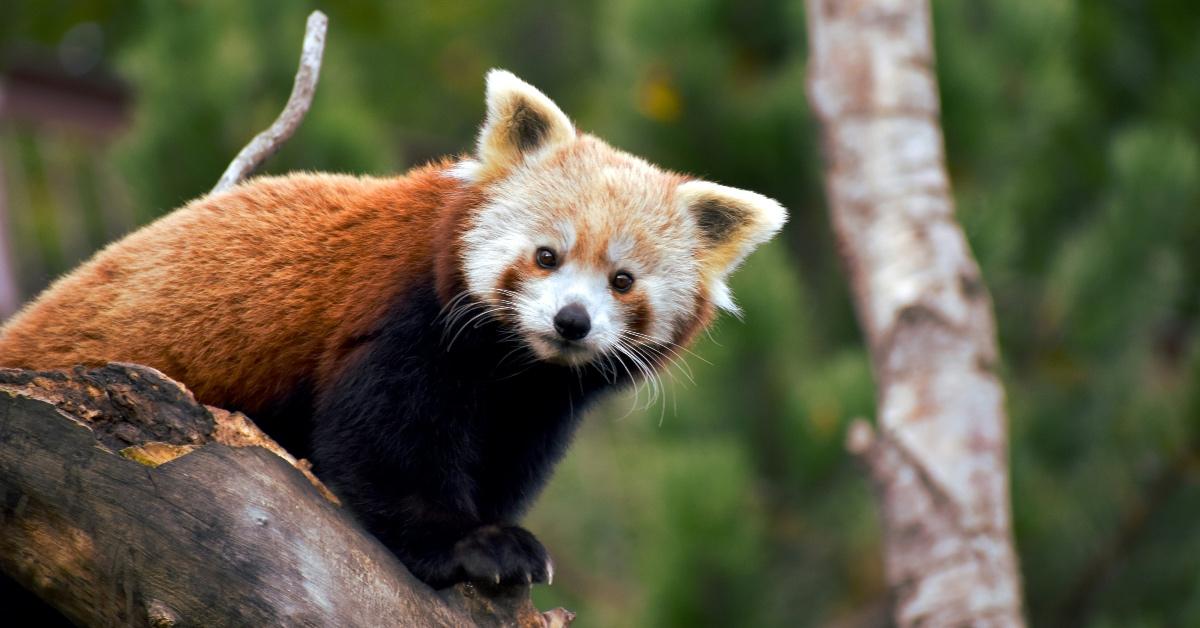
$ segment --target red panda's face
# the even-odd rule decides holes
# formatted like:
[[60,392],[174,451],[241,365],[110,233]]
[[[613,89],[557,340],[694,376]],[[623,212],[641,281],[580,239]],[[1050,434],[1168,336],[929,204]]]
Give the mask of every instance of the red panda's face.
[[735,309],[725,282],[728,273],[756,246],[777,232],[786,217],[781,206],[759,195],[665,172],[640,159],[614,149],[592,136],[577,133],[565,115],[545,95],[506,72],[494,71],[488,76],[488,119],[481,132],[477,158],[459,162],[454,174],[477,185],[486,201],[474,213],[462,237],[460,262],[468,292],[508,323],[540,359],[575,365],[586,364],[607,355],[641,358],[647,363],[659,362],[654,352],[670,351],[688,341],[715,306]]

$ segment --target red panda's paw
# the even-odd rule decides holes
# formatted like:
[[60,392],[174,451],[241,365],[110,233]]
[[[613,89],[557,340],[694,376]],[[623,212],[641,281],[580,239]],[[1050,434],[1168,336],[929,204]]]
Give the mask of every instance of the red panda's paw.
[[551,583],[553,578],[553,565],[546,550],[533,534],[518,526],[502,525],[488,525],[479,527],[456,543],[454,550],[454,555],[467,581],[491,584],[516,584]]

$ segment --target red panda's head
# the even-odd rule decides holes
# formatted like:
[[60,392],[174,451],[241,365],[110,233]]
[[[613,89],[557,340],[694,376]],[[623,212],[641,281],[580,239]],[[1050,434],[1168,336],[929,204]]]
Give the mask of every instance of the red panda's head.
[[761,195],[661,170],[641,159],[615,149],[591,135],[577,132],[569,118],[544,94],[507,71],[492,70],[487,77],[487,117],[479,135],[476,155],[453,166],[454,175],[476,187],[485,201],[468,217],[458,249],[466,292],[510,324],[540,359],[576,365],[650,345],[669,352],[689,341],[713,317],[715,308],[737,311],[725,279],[754,248],[774,235],[786,220],[785,210],[775,201]]

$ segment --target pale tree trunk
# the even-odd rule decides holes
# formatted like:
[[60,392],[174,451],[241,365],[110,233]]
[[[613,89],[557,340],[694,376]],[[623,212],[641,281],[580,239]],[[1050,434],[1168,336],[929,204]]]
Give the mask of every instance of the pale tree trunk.
[[826,185],[836,237],[849,274],[858,315],[869,345],[878,392],[877,433],[863,420],[852,425],[848,445],[867,462],[883,513],[886,572],[896,623],[901,626],[1023,626],[1019,570],[1012,542],[1004,391],[996,373],[997,351],[991,301],[961,228],[956,222],[943,153],[928,1],[924,0],[807,0],[810,45],[809,100],[822,125],[826,162]]

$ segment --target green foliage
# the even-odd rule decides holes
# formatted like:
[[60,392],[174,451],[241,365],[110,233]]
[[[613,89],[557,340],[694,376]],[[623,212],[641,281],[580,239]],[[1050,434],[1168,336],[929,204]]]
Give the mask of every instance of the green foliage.
[[[482,75],[491,66],[507,67],[546,90],[586,129],[663,165],[776,196],[792,211],[785,235],[753,256],[733,282],[746,319],[725,318],[667,378],[667,393],[650,406],[646,387],[603,406],[591,419],[528,522],[556,555],[556,585],[534,591],[541,605],[564,604],[580,612],[579,625],[858,625],[885,601],[877,517],[864,476],[842,447],[848,421],[874,413],[872,378],[826,221],[816,129],[806,105],[804,7],[798,0],[655,0],[408,3],[356,0],[321,7],[331,16],[326,60],[315,104],[296,137],[266,165],[269,173],[303,168],[382,174],[469,149],[482,112]],[[1200,57],[1200,12],[1184,0],[1075,3],[1060,0],[934,2],[943,122],[959,213],[995,301],[1010,407],[1015,521],[1030,615],[1036,625],[1200,625],[1200,493],[1196,466],[1200,436]],[[137,112],[131,129],[99,161],[116,163],[144,222],[209,189],[234,153],[275,116],[289,91],[309,2],[93,1],[24,3],[0,9],[0,44],[32,39],[51,46],[81,20],[102,25],[110,62],[137,88]],[[28,130],[3,143],[5,162],[21,164],[23,199],[37,211],[13,217],[19,256],[43,259],[32,285],[72,264],[56,234],[64,218],[51,210],[54,188]],[[111,235],[92,213],[87,218],[90,246]]]

